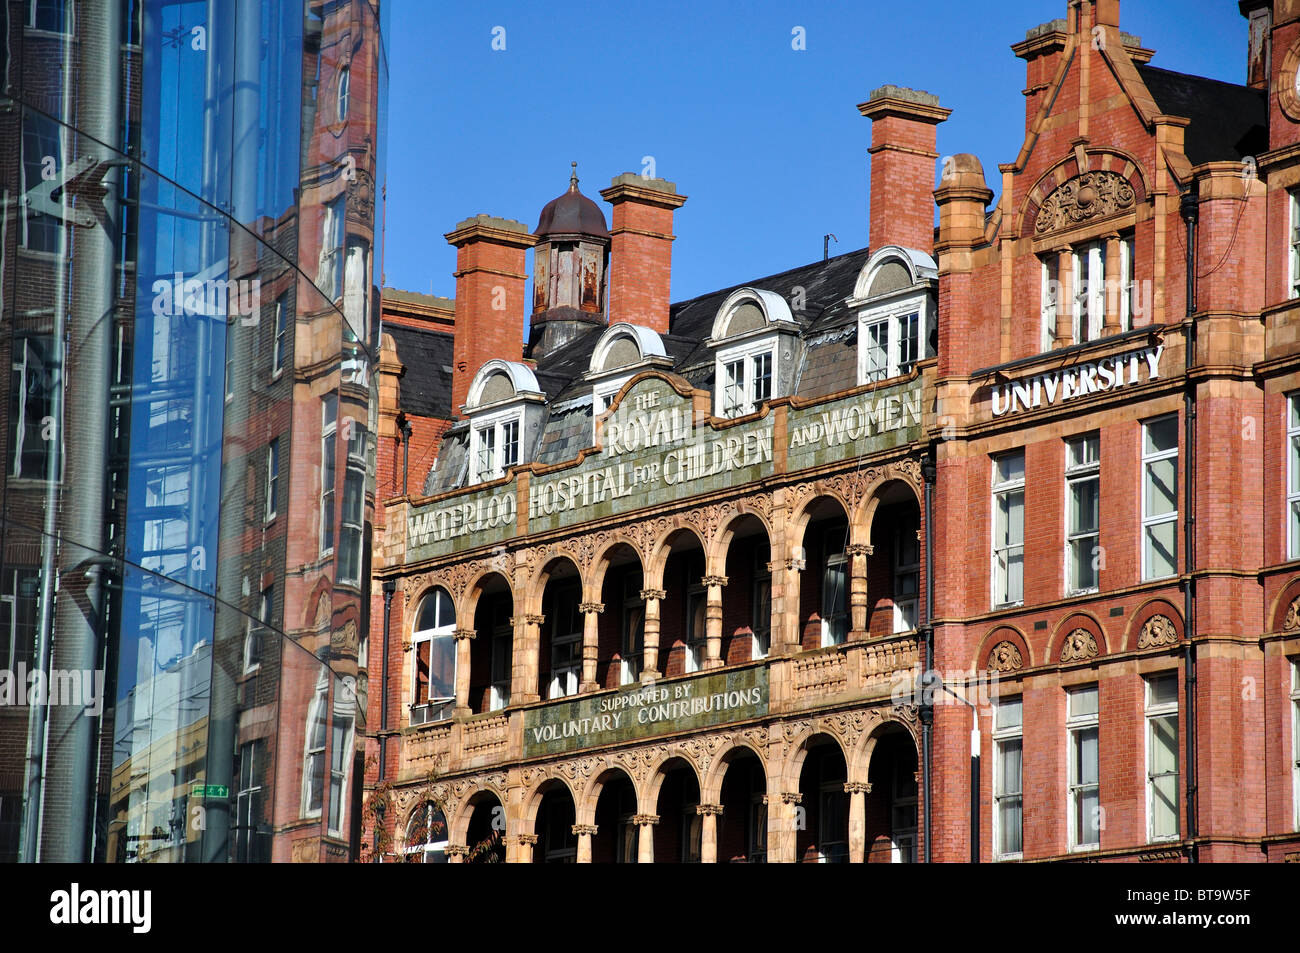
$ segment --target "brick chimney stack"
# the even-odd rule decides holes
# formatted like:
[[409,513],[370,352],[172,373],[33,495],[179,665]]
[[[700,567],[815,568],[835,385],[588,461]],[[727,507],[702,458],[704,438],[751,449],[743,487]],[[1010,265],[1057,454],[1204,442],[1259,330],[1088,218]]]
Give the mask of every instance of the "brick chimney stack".
[[1255,89],[1267,90],[1270,84],[1272,35],[1272,3],[1268,0],[1239,0],[1239,12],[1248,20],[1248,40],[1247,85]]
[[869,245],[872,250],[891,244],[931,253],[933,246],[934,224],[934,201],[937,125],[950,115],[951,110],[941,107],[937,97],[929,93],[891,85],[875,89],[868,101],[858,105],[859,113],[872,120],[869,229]]
[[648,327],[660,333],[668,332],[669,316],[673,211],[684,204],[688,197],[678,194],[674,183],[633,173],[623,173],[613,178],[611,185],[599,194],[614,207],[612,213],[608,319],[610,324],[623,321]]
[[451,412],[458,415],[474,375],[483,364],[492,359],[519,361],[523,353],[523,322],[525,313],[526,253],[537,241],[523,223],[481,214],[461,222],[444,238],[457,249],[457,257]]

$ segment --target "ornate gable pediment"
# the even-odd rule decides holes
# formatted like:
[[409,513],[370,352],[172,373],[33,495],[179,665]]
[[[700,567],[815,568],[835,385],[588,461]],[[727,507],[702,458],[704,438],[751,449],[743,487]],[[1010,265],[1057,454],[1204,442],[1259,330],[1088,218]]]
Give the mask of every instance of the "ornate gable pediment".
[[1134,208],[1136,199],[1135,189],[1127,179],[1115,172],[1096,170],[1081,173],[1065,181],[1047,196],[1038,210],[1035,220],[1034,233],[1039,235],[1106,218]]

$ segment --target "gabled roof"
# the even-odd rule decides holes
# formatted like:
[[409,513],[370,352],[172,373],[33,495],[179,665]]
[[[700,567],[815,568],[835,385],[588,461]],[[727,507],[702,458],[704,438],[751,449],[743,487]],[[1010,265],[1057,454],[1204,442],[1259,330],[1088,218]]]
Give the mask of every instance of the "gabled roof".
[[1268,103],[1265,91],[1198,76],[1180,73],[1147,65],[1137,65],[1137,71],[1162,113],[1188,118],[1190,123],[1185,132],[1184,154],[1193,165],[1211,161],[1238,161],[1249,155],[1257,155],[1268,149],[1267,118]]

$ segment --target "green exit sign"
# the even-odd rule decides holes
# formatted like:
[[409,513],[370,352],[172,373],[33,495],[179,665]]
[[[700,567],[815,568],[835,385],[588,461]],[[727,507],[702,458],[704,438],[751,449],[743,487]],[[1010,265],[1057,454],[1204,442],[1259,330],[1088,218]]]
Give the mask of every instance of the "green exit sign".
[[191,792],[191,796],[196,798],[215,799],[228,799],[229,795],[229,787],[225,785],[207,785],[195,783],[192,787]]

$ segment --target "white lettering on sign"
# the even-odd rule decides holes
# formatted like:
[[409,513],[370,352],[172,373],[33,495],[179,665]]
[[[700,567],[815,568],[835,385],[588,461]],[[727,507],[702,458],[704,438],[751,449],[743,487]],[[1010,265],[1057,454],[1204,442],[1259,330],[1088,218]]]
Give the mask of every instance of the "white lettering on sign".
[[[624,415],[615,415],[606,423],[604,449],[607,454],[617,455],[674,444],[690,439],[694,432],[692,412],[690,406],[681,406],[649,411],[635,412]],[[647,398],[658,395],[652,393],[643,397]],[[640,395],[637,400],[638,407],[641,401]]]
[[[569,738],[580,738],[589,744],[598,744],[605,740],[591,735],[620,730],[626,717],[635,713],[635,724],[644,725],[662,721],[673,722],[710,713],[720,713],[762,704],[764,700],[763,686],[756,686],[691,696],[692,684],[674,686],[673,699],[666,687],[648,687],[631,694],[600,699],[599,710],[596,714],[568,718],[529,727],[532,743],[537,745]],[[626,724],[630,727],[632,721],[628,717]]]
[[1147,381],[1159,379],[1159,363],[1165,347],[1160,345],[1132,352],[1045,373],[1021,380],[999,385],[992,390],[992,414],[996,417],[1022,410],[1034,408],[1139,383],[1145,377]]
[[860,403],[823,412],[818,419],[802,425],[791,431],[790,448],[821,444],[834,446],[918,424],[921,419],[921,392],[919,388],[909,393],[867,399]]
[[516,503],[514,493],[508,493],[475,500],[449,507],[412,514],[408,516],[408,546],[416,547],[514,523],[516,516]]

